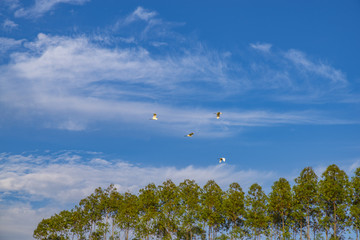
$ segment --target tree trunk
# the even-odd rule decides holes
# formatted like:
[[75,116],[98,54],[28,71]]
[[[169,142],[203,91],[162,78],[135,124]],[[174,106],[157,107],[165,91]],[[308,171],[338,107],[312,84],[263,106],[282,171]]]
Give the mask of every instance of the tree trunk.
[[112,218],[112,231],[111,236],[113,240],[114,237],[114,230],[115,226],[114,222],[114,218]]
[[285,234],[284,229],[285,231],[284,220],[285,216],[282,216],[282,232],[284,237],[284,232]]
[[334,233],[335,239],[337,239],[336,226],[337,220],[336,211],[336,207],[335,202],[333,203],[334,209]]
[[125,232],[125,240],[128,240],[129,233],[129,229],[126,229]]
[[307,240],[310,240],[310,221],[309,217],[310,219],[309,212],[309,205],[306,210],[306,214],[307,218],[306,216],[307,220]]
[[209,231],[208,229],[209,233],[208,231],[209,240],[211,240],[211,227],[209,225]]
[[104,240],[108,239],[107,238],[107,229],[108,217],[108,213],[106,213],[106,215],[105,227],[104,232],[105,230],[104,234]]
[[326,228],[325,232],[326,236],[326,240],[328,240],[328,230]]

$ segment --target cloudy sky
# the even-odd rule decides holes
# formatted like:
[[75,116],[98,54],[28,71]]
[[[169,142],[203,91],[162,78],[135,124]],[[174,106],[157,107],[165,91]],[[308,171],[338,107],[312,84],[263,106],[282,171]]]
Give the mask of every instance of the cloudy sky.
[[[327,166],[334,163],[351,175],[360,164],[360,71],[358,58],[360,54],[360,1],[308,1],[296,3],[287,1],[185,1],[49,0],[0,0],[0,239],[29,240],[38,221],[64,209],[70,209],[97,187],[106,187],[113,182],[121,192],[135,191],[151,182],[160,184],[168,178],[178,183],[187,178],[194,179],[201,185],[213,178],[224,190],[231,182],[238,182],[246,192],[251,183],[258,182],[268,192],[273,182],[282,176],[292,182],[304,167],[312,166],[320,176]],[[149,121],[153,113],[158,113],[158,121]],[[220,157],[226,157],[226,164],[217,164]],[[219,111],[223,113],[218,121],[214,113]],[[192,138],[183,137],[190,132],[195,132]]]

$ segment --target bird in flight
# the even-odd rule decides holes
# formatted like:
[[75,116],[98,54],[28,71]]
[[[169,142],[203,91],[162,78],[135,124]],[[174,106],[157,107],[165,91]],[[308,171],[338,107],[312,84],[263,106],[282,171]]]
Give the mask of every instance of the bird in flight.
[[194,132],[190,133],[184,136],[187,137],[191,137],[195,134],[193,133]]
[[158,120],[157,115],[158,114],[154,113],[152,118],[149,120]]
[[222,114],[222,112],[221,112],[214,113],[217,115],[216,118],[219,119],[221,114]]
[[225,162],[226,159],[224,158],[219,158],[219,163],[224,162]]

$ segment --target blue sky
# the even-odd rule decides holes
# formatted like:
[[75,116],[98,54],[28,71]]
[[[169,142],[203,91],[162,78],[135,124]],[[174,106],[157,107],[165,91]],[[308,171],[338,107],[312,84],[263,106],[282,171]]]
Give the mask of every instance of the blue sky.
[[[32,239],[32,231],[40,220],[66,208],[71,208],[98,186],[106,187],[112,182],[122,191],[135,191],[151,182],[160,183],[169,178],[178,183],[187,178],[195,179],[200,185],[213,178],[225,189],[231,182],[239,182],[245,191],[253,183],[258,182],[268,191],[274,181],[283,176],[292,182],[304,167],[312,166],[319,175],[330,164],[336,163],[351,176],[354,169],[360,166],[360,86],[360,72],[358,63],[360,35],[360,3],[356,1],[309,1],[298,3],[285,1],[188,1],[43,0],[1,0],[0,8],[0,238],[13,239]],[[149,121],[153,113],[158,113],[159,121]],[[218,164],[218,157],[226,157],[226,164]],[[222,111],[221,119],[217,120],[215,113]],[[183,137],[190,132],[195,133],[193,138]]]

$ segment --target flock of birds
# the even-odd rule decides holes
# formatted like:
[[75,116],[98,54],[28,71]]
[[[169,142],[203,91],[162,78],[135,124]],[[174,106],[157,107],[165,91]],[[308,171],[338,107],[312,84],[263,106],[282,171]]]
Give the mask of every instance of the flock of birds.
[[[157,115],[158,114],[154,113],[152,118],[149,120],[158,120]],[[219,119],[221,114],[223,113],[221,112],[218,112],[213,114],[216,114],[216,119]],[[194,132],[192,132],[186,135],[184,136],[187,137],[192,137],[194,134]],[[219,163],[225,162],[226,159],[224,158],[217,158],[219,159]]]

